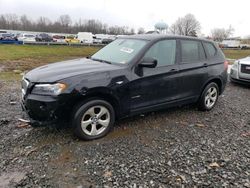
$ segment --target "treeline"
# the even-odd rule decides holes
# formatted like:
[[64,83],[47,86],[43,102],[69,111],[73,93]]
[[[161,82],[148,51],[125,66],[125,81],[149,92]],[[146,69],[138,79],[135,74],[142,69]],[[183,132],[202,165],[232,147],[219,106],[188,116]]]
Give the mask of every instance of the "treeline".
[[99,33],[117,35],[124,35],[135,34],[135,30],[126,26],[110,26],[98,20],[92,19],[87,20],[81,19],[77,21],[73,21],[69,15],[61,15],[57,20],[53,21],[46,17],[40,17],[36,20],[31,19],[25,15],[19,16],[15,14],[2,14],[0,17],[0,29],[13,30],[35,31],[42,32],[66,33],[91,32],[97,34]]

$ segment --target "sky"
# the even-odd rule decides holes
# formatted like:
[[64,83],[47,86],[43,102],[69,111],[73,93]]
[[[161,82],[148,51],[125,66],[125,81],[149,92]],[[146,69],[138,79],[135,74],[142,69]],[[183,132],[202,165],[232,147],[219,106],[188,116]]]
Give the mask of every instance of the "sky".
[[97,19],[109,25],[115,25],[132,27],[136,29],[143,27],[146,31],[154,29],[155,22],[163,21],[170,26],[180,17],[182,17],[189,13],[193,14],[201,24],[201,32],[207,36],[211,34],[211,29],[218,28],[227,28],[231,25],[235,29],[234,36],[240,36],[242,37],[250,35],[250,0],[239,0],[235,1],[223,0],[0,0],[0,14],[13,13],[20,15],[25,14],[32,19],[36,19],[41,16],[47,17],[52,20],[56,20],[61,14],[69,14],[72,20],[87,19]]

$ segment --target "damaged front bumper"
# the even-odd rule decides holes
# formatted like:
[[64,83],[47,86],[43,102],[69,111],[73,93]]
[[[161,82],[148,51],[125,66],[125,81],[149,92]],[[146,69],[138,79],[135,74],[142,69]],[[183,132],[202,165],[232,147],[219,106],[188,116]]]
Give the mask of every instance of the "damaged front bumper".
[[64,102],[59,100],[55,97],[49,96],[43,96],[30,94],[24,99],[22,99],[21,104],[23,110],[28,116],[30,120],[32,126],[44,126],[56,123],[62,120],[66,120],[66,116],[65,110],[66,112],[65,104]]

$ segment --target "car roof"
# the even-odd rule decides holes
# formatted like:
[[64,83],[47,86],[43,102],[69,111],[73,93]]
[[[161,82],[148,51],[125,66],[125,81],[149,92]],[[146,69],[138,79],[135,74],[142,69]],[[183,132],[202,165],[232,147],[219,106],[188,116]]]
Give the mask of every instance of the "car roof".
[[200,40],[208,42],[213,42],[213,41],[201,38],[188,36],[174,35],[158,34],[139,34],[137,35],[130,35],[118,37],[118,38],[122,38],[137,39],[152,41],[162,39],[174,38],[183,39],[189,39]]

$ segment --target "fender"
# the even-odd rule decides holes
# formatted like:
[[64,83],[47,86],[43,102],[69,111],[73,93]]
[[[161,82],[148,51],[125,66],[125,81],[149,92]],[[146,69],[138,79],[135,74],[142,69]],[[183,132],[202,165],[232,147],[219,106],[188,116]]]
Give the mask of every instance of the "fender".
[[219,89],[219,93],[221,94],[222,92],[222,88],[223,82],[221,77],[219,76],[215,76],[217,77],[212,77],[207,80],[208,81],[204,83],[200,91],[199,90],[200,95],[201,95],[204,89],[209,83],[214,82],[218,85]]
[[122,105],[120,101],[122,101],[121,100],[117,94],[116,91],[110,88],[104,87],[95,87],[93,88],[82,88],[79,93],[83,98],[85,100],[89,98],[97,98],[102,99],[107,101],[114,107],[116,114],[117,118],[122,117],[120,116],[126,112],[121,111],[121,105]]

